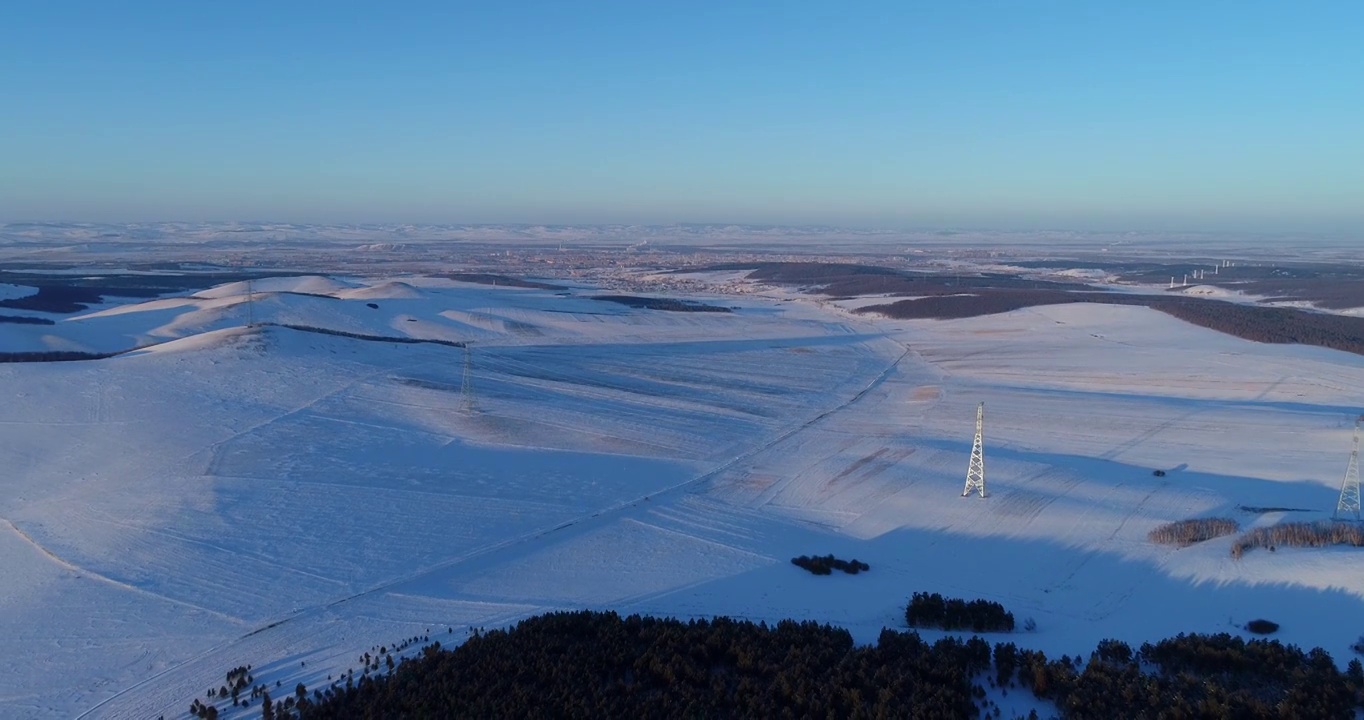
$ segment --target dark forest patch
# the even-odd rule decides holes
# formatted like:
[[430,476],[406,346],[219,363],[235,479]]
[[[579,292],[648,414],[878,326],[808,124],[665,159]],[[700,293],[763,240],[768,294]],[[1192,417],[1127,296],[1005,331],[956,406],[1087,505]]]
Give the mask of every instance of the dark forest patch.
[[831,554],[823,556],[799,556],[791,559],[791,563],[806,570],[815,575],[831,575],[833,570],[839,570],[849,574],[856,574],[860,572],[870,570],[870,566],[866,563],[854,559],[850,560],[841,560]]
[[[478,632],[453,650],[430,643],[416,656],[393,663],[387,648],[359,657],[357,666],[312,689],[263,681],[260,688],[277,691],[270,712],[275,718],[438,717],[520,718],[527,717],[817,717],[970,718],[999,716],[982,683],[1046,700],[1063,719],[1135,717],[1276,718],[1352,718],[1364,704],[1364,667],[1355,659],[1344,673],[1320,647],[1309,651],[1267,639],[1246,640],[1226,634],[1184,635],[1135,648],[1116,640],[1102,640],[1089,655],[1049,659],[1044,652],[950,636],[929,644],[916,633],[883,630],[875,645],[855,646],[848,631],[811,622],[783,621],[770,625],[725,618],[685,621],[585,611],[534,616],[506,630]],[[230,708],[225,685],[194,705]]]
[[465,346],[464,342],[436,339],[395,336],[379,336],[311,326],[266,322],[257,325],[284,328],[297,331],[336,336],[366,341],[406,344],[433,344],[461,348]]
[[1325,547],[1337,545],[1364,547],[1364,527],[1352,522],[1320,521],[1316,522],[1293,522],[1252,529],[1238,538],[1232,546],[1231,553],[1233,558],[1240,559],[1246,551],[1256,548],[1267,548],[1273,551],[1278,547]]
[[967,642],[949,638],[930,645],[916,636],[887,632],[875,647],[857,647],[848,631],[810,622],[783,621],[771,626],[720,618],[687,622],[608,613],[554,613],[525,620],[512,629],[477,634],[452,651],[433,645],[387,674],[349,675],[295,708],[300,718],[419,717],[517,718],[532,717],[657,718],[708,717],[978,717],[979,710],[973,678],[990,667],[990,645],[978,639]]
[[450,273],[436,276],[462,282],[489,285],[532,289],[563,290],[563,286],[497,274],[483,273]]
[[55,325],[55,321],[47,318],[43,318],[24,316],[16,316],[0,315],[0,323],[39,325]]
[[[958,319],[1008,312],[1028,307],[1081,302],[1149,307],[1197,325],[1256,342],[1315,345],[1364,355],[1364,318],[1187,296],[1144,295],[1104,292],[1080,283],[1033,280],[1007,274],[991,273],[962,274],[920,273],[884,267],[846,263],[810,263],[784,262],[737,264],[716,269],[749,269],[751,279],[781,284],[806,286],[823,295],[846,298],[880,294],[916,296],[884,304],[862,307],[853,312],[903,319]],[[1238,283],[1253,283],[1241,289],[1255,290],[1255,283],[1262,283],[1261,290],[1296,288],[1306,294],[1304,283],[1315,283],[1311,295],[1331,307],[1364,305],[1364,270],[1293,269],[1233,266],[1216,284],[1231,287]],[[1146,266],[1141,272],[1162,275],[1171,271],[1166,266]]]
[[695,301],[672,298],[659,298],[623,295],[601,295],[591,297],[594,300],[617,303],[633,308],[680,312],[710,312],[727,313],[732,312],[730,308],[719,306],[711,305]]
[[83,311],[110,298],[148,299],[179,293],[192,292],[227,283],[261,278],[296,276],[297,272],[275,271],[250,271],[167,274],[102,273],[93,270],[89,275],[57,275],[25,269],[6,269],[0,272],[0,282],[36,288],[36,293],[25,297],[0,300],[0,307],[60,314],[69,314]]
[[1255,306],[1210,299],[1090,292],[1041,291],[1008,291],[902,300],[892,303],[859,308],[854,312],[866,314],[874,313],[897,319],[955,319],[1002,313],[1027,307],[1081,302],[1149,307],[1190,323],[1248,340],[1265,343],[1314,345],[1364,355],[1364,317],[1334,315],[1289,308]]
[[25,297],[0,300],[0,307],[22,310],[45,312],[59,314],[68,314],[86,310],[89,306],[103,302],[104,291],[99,288],[68,285],[38,285],[36,293]]
[[916,592],[912,595],[905,612],[906,623],[911,627],[951,630],[970,630],[976,632],[1012,632],[1015,626],[1014,616],[999,603],[980,599],[968,601],[954,598],[944,598],[941,594]]
[[1004,273],[982,273],[954,274],[915,272],[876,266],[839,263],[769,263],[759,265],[747,276],[751,279],[780,284],[817,286],[821,294],[832,296],[857,296],[881,294],[927,296],[973,293],[984,290],[1035,290],[1068,291],[1089,290],[1088,286],[1076,283],[1028,279]]
[[62,362],[107,359],[132,350],[124,350],[115,352],[101,353],[94,353],[74,351],[45,351],[23,352],[0,352],[0,363],[49,362]]

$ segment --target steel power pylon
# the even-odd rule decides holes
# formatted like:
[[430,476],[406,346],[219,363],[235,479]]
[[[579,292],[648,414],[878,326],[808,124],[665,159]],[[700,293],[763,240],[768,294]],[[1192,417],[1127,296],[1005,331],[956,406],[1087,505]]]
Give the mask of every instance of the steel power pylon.
[[471,349],[470,345],[467,341],[464,346],[464,362],[461,391],[461,409],[465,412],[473,412],[475,408],[474,403],[473,391],[471,383]]
[[1357,521],[1361,519],[1359,463],[1360,426],[1364,416],[1360,416],[1356,421],[1354,431],[1352,449],[1346,472],[1344,476],[1337,506],[1333,518],[1339,520],[1351,519]]
[[247,301],[248,321],[247,328],[255,328],[254,313],[254,293],[252,281],[249,277],[246,282],[247,288]]
[[975,490],[981,498],[986,497],[985,478],[983,456],[983,414],[984,404],[982,401],[978,406],[976,420],[976,428],[965,486],[962,497],[969,496]]

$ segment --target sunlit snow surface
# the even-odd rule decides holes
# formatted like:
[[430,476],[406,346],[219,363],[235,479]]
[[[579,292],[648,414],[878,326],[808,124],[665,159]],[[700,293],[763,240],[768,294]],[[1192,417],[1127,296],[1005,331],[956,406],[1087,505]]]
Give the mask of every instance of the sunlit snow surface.
[[[1246,526],[1329,515],[1346,462],[1353,418],[1364,404],[1364,357],[1315,348],[1261,345],[1202,330],[1143,307],[1064,305],[959,321],[880,321],[796,297],[698,298],[738,309],[728,314],[640,310],[590,299],[590,293],[485,287],[412,277],[369,280],[311,277],[265,281],[250,288],[254,320],[371,335],[471,342],[467,395],[464,349],[447,345],[386,343],[271,326],[246,329],[248,288],[234,283],[188,296],[95,309],[46,326],[0,325],[3,349],[146,349],[101,361],[0,366],[0,638],[0,716],[176,717],[231,667],[251,663],[259,680],[322,687],[371,647],[426,633],[446,644],[537,612],[585,607],[671,615],[814,619],[845,625],[863,642],[902,622],[904,600],[916,589],[997,600],[1038,627],[1011,640],[1059,654],[1086,653],[1105,636],[1141,642],[1185,631],[1218,632],[1261,616],[1283,624],[1279,638],[1348,657],[1364,604],[1364,553],[1351,549],[1254,551],[1233,562],[1227,537],[1182,550],[1148,544],[1145,534],[1158,523],[1201,515],[1231,515]],[[960,497],[977,401],[986,401],[987,499]],[[792,555],[831,552],[870,563],[866,575],[814,577],[789,565]],[[1259,515],[1241,505],[1307,510]]]

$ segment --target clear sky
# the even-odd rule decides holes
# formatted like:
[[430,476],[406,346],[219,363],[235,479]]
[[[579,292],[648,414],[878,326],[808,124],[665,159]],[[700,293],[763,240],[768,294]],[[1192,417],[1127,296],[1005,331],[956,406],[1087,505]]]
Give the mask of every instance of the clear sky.
[[1364,2],[957,0],[874,2],[701,0],[414,2],[12,0],[0,12],[0,221],[276,220],[302,222],[722,222],[907,227],[1364,231]]

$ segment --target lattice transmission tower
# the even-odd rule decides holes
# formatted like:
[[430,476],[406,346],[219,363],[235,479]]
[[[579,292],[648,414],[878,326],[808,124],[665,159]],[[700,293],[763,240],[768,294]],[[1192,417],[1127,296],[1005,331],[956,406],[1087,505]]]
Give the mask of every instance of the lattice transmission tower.
[[255,328],[254,309],[254,293],[252,280],[248,278],[246,282],[247,290],[247,309],[248,319],[247,328]]
[[1352,449],[1346,472],[1344,476],[1337,506],[1333,518],[1339,520],[1346,520],[1351,519],[1357,521],[1361,519],[1359,464],[1360,427],[1364,416],[1360,416],[1356,421],[1354,431]]
[[984,404],[982,401],[978,406],[976,418],[976,427],[964,490],[962,497],[970,496],[974,490],[981,498],[986,497],[985,476],[983,456],[983,416]]
[[474,396],[471,380],[471,368],[472,364],[471,359],[471,349],[470,345],[467,341],[464,345],[464,362],[461,389],[461,410],[465,412],[473,412],[475,409]]

